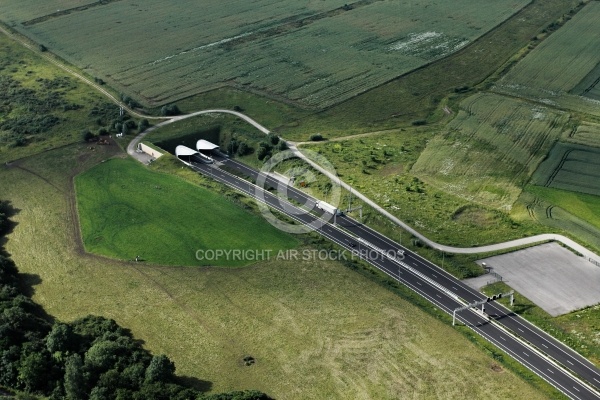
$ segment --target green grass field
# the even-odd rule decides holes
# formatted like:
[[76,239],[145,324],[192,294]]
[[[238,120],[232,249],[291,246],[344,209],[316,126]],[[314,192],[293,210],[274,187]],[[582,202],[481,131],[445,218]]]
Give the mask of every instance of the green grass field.
[[581,95],[588,95],[592,98],[597,95],[596,83],[600,76],[600,70],[597,66],[600,62],[600,40],[595,33],[595,28],[600,21],[600,3],[591,0],[587,5],[562,27],[553,33],[513,68],[498,82],[496,90],[572,109],[584,111],[598,115],[598,103],[577,97]]
[[[77,201],[83,240],[86,250],[93,253],[125,260],[132,260],[139,254],[145,262],[164,265],[211,265],[234,266],[246,265],[253,262],[245,257],[213,257],[211,252],[203,253],[207,250],[227,250],[258,251],[269,250],[276,254],[280,251],[296,247],[300,243],[295,238],[276,229],[259,216],[246,212],[219,195],[206,189],[195,186],[173,176],[150,171],[134,160],[112,159],[95,167],[76,178]],[[196,258],[196,250],[201,250],[203,261]]]
[[[529,0],[517,0],[512,2],[455,0],[452,4],[428,0],[414,8],[412,3],[358,1],[346,4],[343,0],[304,3],[263,0],[251,3],[236,1],[224,5],[218,1],[203,2],[202,7],[191,7],[186,4],[148,0],[141,6],[129,0],[109,3],[23,25],[24,21],[14,21],[25,13],[15,5],[9,6],[3,20],[12,22],[13,27],[75,65],[150,104],[161,104],[226,85],[231,85],[294,101],[305,106],[321,108],[343,101],[462,48],[493,28],[528,4]],[[186,18],[175,18],[185,9]]]
[[559,207],[593,225],[598,229],[598,233],[600,233],[600,196],[546,187],[535,186],[529,185],[526,190],[540,198],[554,205]]
[[535,172],[530,182],[535,185],[566,190],[600,196],[600,173],[598,169],[600,162],[600,149],[582,145],[559,142],[553,147],[548,156]]
[[457,117],[446,126],[441,133],[431,140],[410,171],[427,182],[447,192],[471,201],[503,210],[509,210],[531,175],[545,156],[554,142],[559,137],[568,118],[567,114],[494,94],[477,94],[463,101]]
[[[5,244],[20,269],[35,286],[34,298],[52,315],[62,320],[72,320],[91,313],[113,318],[145,343],[153,352],[166,354],[176,362],[178,375],[200,379],[199,386],[214,392],[255,387],[276,398],[305,399],[338,398],[396,398],[410,395],[418,398],[459,397],[545,398],[554,392],[543,383],[545,394],[541,394],[511,372],[500,368],[495,360],[470,343],[457,331],[360,274],[334,262],[272,262],[236,269],[160,267],[127,263],[81,254],[77,249],[70,205],[70,175],[99,161],[105,154],[79,146],[65,148],[28,159],[11,168],[0,167],[0,192],[19,211],[14,218],[17,225]],[[251,367],[243,366],[242,358],[249,353],[258,361]],[[180,169],[183,175],[198,179],[197,175]]]

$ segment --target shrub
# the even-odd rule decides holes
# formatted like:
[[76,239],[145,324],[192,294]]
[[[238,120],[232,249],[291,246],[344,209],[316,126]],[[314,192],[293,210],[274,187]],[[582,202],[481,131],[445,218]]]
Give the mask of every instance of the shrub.
[[150,125],[148,120],[147,119],[143,119],[139,122],[138,127],[138,131],[141,132],[147,129],[149,126]]
[[247,154],[251,151],[251,148],[244,142],[240,142],[237,150],[237,154],[240,156],[243,156]]
[[262,161],[262,159],[263,161],[268,154],[268,150],[265,147],[261,146],[260,146],[257,151],[257,158]]
[[84,142],[88,142],[96,137],[95,136],[89,129],[85,129],[81,131],[81,136]]
[[280,139],[277,135],[270,133],[267,136],[267,137],[269,141],[272,145],[276,145],[279,143]]
[[171,105],[166,105],[161,108],[161,115],[166,116],[171,116],[178,115],[181,113],[177,105],[173,104],[169,104]]

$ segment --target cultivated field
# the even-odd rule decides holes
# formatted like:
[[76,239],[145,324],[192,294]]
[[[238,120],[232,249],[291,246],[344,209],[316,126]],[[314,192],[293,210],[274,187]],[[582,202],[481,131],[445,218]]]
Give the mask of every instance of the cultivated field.
[[[15,218],[17,225],[8,238],[7,247],[21,271],[35,283],[35,299],[52,315],[61,320],[72,320],[90,313],[113,318],[140,339],[155,353],[165,353],[176,362],[178,374],[199,379],[197,385],[212,392],[255,387],[276,398],[305,399],[340,398],[438,398],[489,397],[537,399],[543,396],[513,374],[498,368],[496,362],[466,340],[448,324],[439,321],[378,285],[345,267],[332,262],[270,262],[247,268],[185,268],[142,266],[78,254],[73,240],[68,198],[69,177],[75,169],[89,166],[99,154],[81,146],[53,151],[29,160],[12,169],[0,168],[0,191],[19,211]],[[242,357],[252,355],[258,361],[252,367],[243,366]]]
[[559,142],[552,149],[546,160],[541,164],[532,177],[531,184],[583,193],[600,196],[600,149],[582,145],[563,143]]
[[196,259],[196,251],[201,250],[203,259],[205,250],[248,250],[253,254],[268,250],[275,254],[282,250],[297,247],[299,243],[295,238],[276,229],[259,216],[246,212],[220,195],[204,188],[198,187],[173,176],[152,172],[133,159],[114,159],[98,165],[76,178],[77,200],[83,239],[86,250],[93,253],[124,260],[132,260],[139,254],[145,262],[164,265],[204,265],[239,266],[254,263],[246,257],[215,257],[209,252],[206,259],[200,260]]
[[[530,1],[456,0],[451,3],[427,0],[414,7],[411,2],[361,1],[346,4],[343,0],[302,3],[287,1],[261,0],[257,2],[233,1],[226,4],[215,0],[202,3],[202,7],[193,6],[191,2],[169,2],[149,0],[140,5],[132,0],[123,0],[109,3],[23,25],[13,21],[14,27],[76,65],[151,104],[161,104],[224,85],[232,85],[296,101],[304,106],[325,107],[342,101],[400,75],[458,50],[482,35],[525,6]],[[16,5],[7,6],[15,16],[24,14]]]
[[564,140],[574,143],[596,147],[600,147],[600,124],[584,122],[579,125],[574,130],[564,137]]
[[[590,99],[597,99],[600,88],[596,88],[600,75],[600,39],[597,34],[597,27],[600,22],[600,3],[591,1],[566,24],[548,37],[498,82],[496,90],[502,92],[533,99],[549,104],[554,104],[564,107],[578,109],[595,114],[599,113],[599,103]],[[589,97],[588,99],[573,97],[582,95]]]
[[478,94],[468,98],[461,103],[458,116],[446,126],[443,132],[431,140],[410,171],[427,182],[445,191],[475,202],[505,210],[509,210],[531,175],[545,156],[553,143],[560,135],[568,118],[567,114],[493,94]]
[[600,100],[600,63],[596,65],[596,66],[580,83],[571,90],[571,93],[584,96],[588,98],[596,100]]
[[66,10],[97,3],[100,1],[92,0],[53,0],[40,2],[36,0],[22,0],[15,2],[8,0],[0,0],[0,7],[3,15],[2,19],[11,24],[22,23],[36,18]]

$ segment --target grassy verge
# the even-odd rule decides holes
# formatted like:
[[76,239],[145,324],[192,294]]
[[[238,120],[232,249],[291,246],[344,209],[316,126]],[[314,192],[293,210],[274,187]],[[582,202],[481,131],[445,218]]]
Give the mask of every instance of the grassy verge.
[[[113,318],[144,341],[149,350],[166,354],[177,363],[179,375],[205,378],[212,392],[254,387],[278,398],[397,398],[410,394],[417,397],[469,397],[543,398],[536,390],[513,375],[495,367],[496,363],[477,348],[469,344],[445,322],[441,322],[372,281],[363,278],[339,263],[327,261],[275,260],[237,269],[159,267],[120,263],[112,260],[81,255],[73,243],[69,206],[69,177],[82,166],[88,165],[100,154],[82,149],[67,148],[24,161],[21,166],[0,170],[2,195],[19,210],[15,218],[17,225],[5,244],[20,268],[35,285],[34,299],[53,315],[67,321],[91,313]],[[168,170],[176,165],[172,157],[163,157],[152,168]],[[256,358],[256,364],[247,368],[242,361],[247,354]],[[176,167],[180,173],[202,181],[198,175]]]
[[[251,255],[270,251],[274,253],[297,246],[299,242],[291,236],[277,230],[258,215],[250,214],[217,194],[168,175],[150,171],[133,159],[112,159],[95,167],[76,178],[76,188],[83,241],[87,251],[118,259],[133,260],[138,254],[146,262],[165,265],[205,265],[238,266],[252,263],[254,259],[239,254],[235,258],[230,251]],[[215,254],[215,249],[229,252],[220,256]],[[196,258],[198,251],[201,259]]]

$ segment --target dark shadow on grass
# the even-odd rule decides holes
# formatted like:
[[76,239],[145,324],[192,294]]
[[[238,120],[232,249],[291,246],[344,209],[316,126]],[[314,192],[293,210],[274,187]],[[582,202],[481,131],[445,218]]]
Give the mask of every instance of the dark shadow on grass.
[[513,307],[513,309],[515,314],[521,314],[535,307],[535,305],[531,304],[515,304]]
[[20,212],[21,210],[16,208],[12,205],[10,201],[2,200],[0,198],[0,247],[4,247],[7,241],[6,235],[12,233],[14,229],[17,225],[11,218]]
[[207,392],[212,389],[213,383],[209,381],[202,380],[194,377],[186,376],[176,376],[176,382],[183,386],[190,387],[197,390],[201,392]]
[[[31,299],[35,293],[35,286],[41,284],[42,280],[40,276],[36,274],[19,273],[19,289],[22,294]],[[47,313],[45,309],[38,303],[32,303],[36,310],[32,310],[34,314],[43,319],[53,324],[55,322],[55,318],[51,315]]]
[[22,292],[26,297],[31,297],[35,294],[35,290],[34,286],[41,284],[42,280],[40,276],[36,274],[20,273],[19,272],[21,294]]

